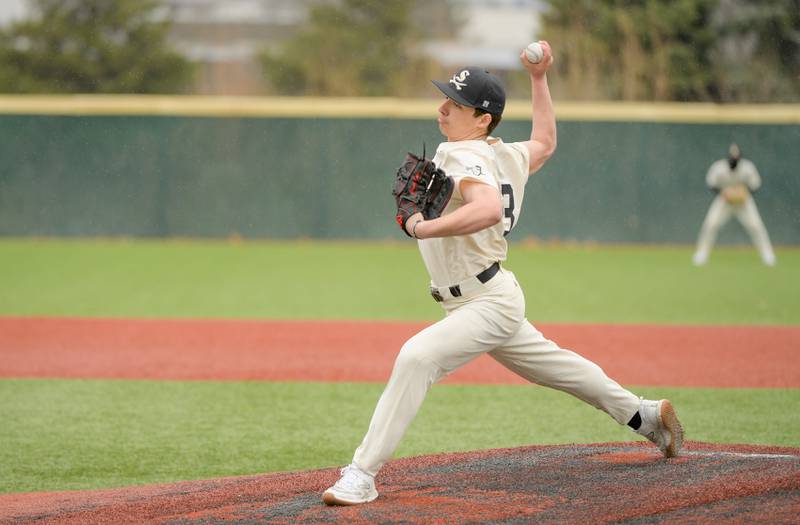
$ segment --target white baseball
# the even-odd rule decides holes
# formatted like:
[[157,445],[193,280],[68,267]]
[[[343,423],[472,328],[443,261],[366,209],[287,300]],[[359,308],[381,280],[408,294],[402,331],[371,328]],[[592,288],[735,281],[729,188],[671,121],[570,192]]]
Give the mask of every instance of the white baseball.
[[538,63],[542,61],[544,54],[542,46],[537,42],[533,42],[527,46],[525,51],[527,59],[532,63]]

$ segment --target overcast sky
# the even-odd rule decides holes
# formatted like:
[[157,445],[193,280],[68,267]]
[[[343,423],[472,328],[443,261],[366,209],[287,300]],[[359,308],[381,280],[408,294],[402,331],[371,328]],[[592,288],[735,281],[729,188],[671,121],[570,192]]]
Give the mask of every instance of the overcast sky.
[[27,4],[27,0],[0,0],[0,25],[4,25],[8,23],[8,21],[18,18],[25,12],[25,5]]

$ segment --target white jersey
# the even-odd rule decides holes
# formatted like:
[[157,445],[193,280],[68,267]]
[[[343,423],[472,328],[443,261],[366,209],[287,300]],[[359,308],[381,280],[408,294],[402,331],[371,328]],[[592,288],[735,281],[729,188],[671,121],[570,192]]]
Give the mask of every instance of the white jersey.
[[747,186],[750,191],[754,191],[760,187],[761,183],[761,178],[753,162],[743,158],[739,160],[735,169],[731,170],[727,159],[721,159],[713,163],[707,172],[706,179],[707,187],[720,190],[728,187],[743,184]]
[[504,144],[500,138],[489,138],[485,140],[473,140],[441,143],[432,161],[454,180],[455,186],[451,199],[443,212],[443,216],[451,213],[465,204],[460,188],[461,181],[466,179],[490,185],[496,188],[502,194],[504,209],[504,219],[492,227],[467,235],[427,239],[418,241],[419,248],[430,276],[432,285],[439,287],[456,284],[476,275],[495,263],[505,261],[507,257],[507,245],[505,237],[517,223],[521,211],[525,185],[528,179],[529,151],[523,143]]

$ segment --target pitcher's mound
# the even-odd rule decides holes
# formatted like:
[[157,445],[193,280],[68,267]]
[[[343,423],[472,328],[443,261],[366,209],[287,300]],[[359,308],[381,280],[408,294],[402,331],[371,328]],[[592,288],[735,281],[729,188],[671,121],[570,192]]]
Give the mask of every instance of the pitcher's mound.
[[378,479],[379,498],[373,503],[355,507],[326,507],[320,500],[322,491],[338,479],[337,469],[275,474],[98,491],[12,495],[0,496],[0,521],[4,523],[172,523],[176,524],[239,523],[342,523],[363,524],[386,523],[423,524],[504,523],[633,523],[783,524],[796,523],[800,512],[800,449],[720,445],[689,442],[681,457],[665,460],[651,445],[639,442],[585,445],[541,446],[407,458],[389,462]]

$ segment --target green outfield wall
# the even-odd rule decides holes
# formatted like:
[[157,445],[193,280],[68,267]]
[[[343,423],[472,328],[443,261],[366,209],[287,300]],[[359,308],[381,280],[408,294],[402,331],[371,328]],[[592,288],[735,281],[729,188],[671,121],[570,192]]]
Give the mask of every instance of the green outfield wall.
[[[103,236],[292,238],[399,239],[390,188],[395,169],[407,150],[434,149],[440,138],[434,119],[437,101],[281,99],[209,99],[154,97],[0,97],[0,236]],[[607,242],[693,243],[712,196],[703,183],[709,163],[725,155],[729,142],[736,141],[761,172],[765,184],[755,197],[772,239],[776,244],[800,244],[800,110],[796,105],[724,108],[700,105],[557,105],[559,147],[554,157],[528,184],[523,215],[511,237]],[[514,102],[496,133],[508,141],[525,140],[531,132],[527,104]],[[722,232],[721,242],[747,242],[740,227],[732,223]]]

